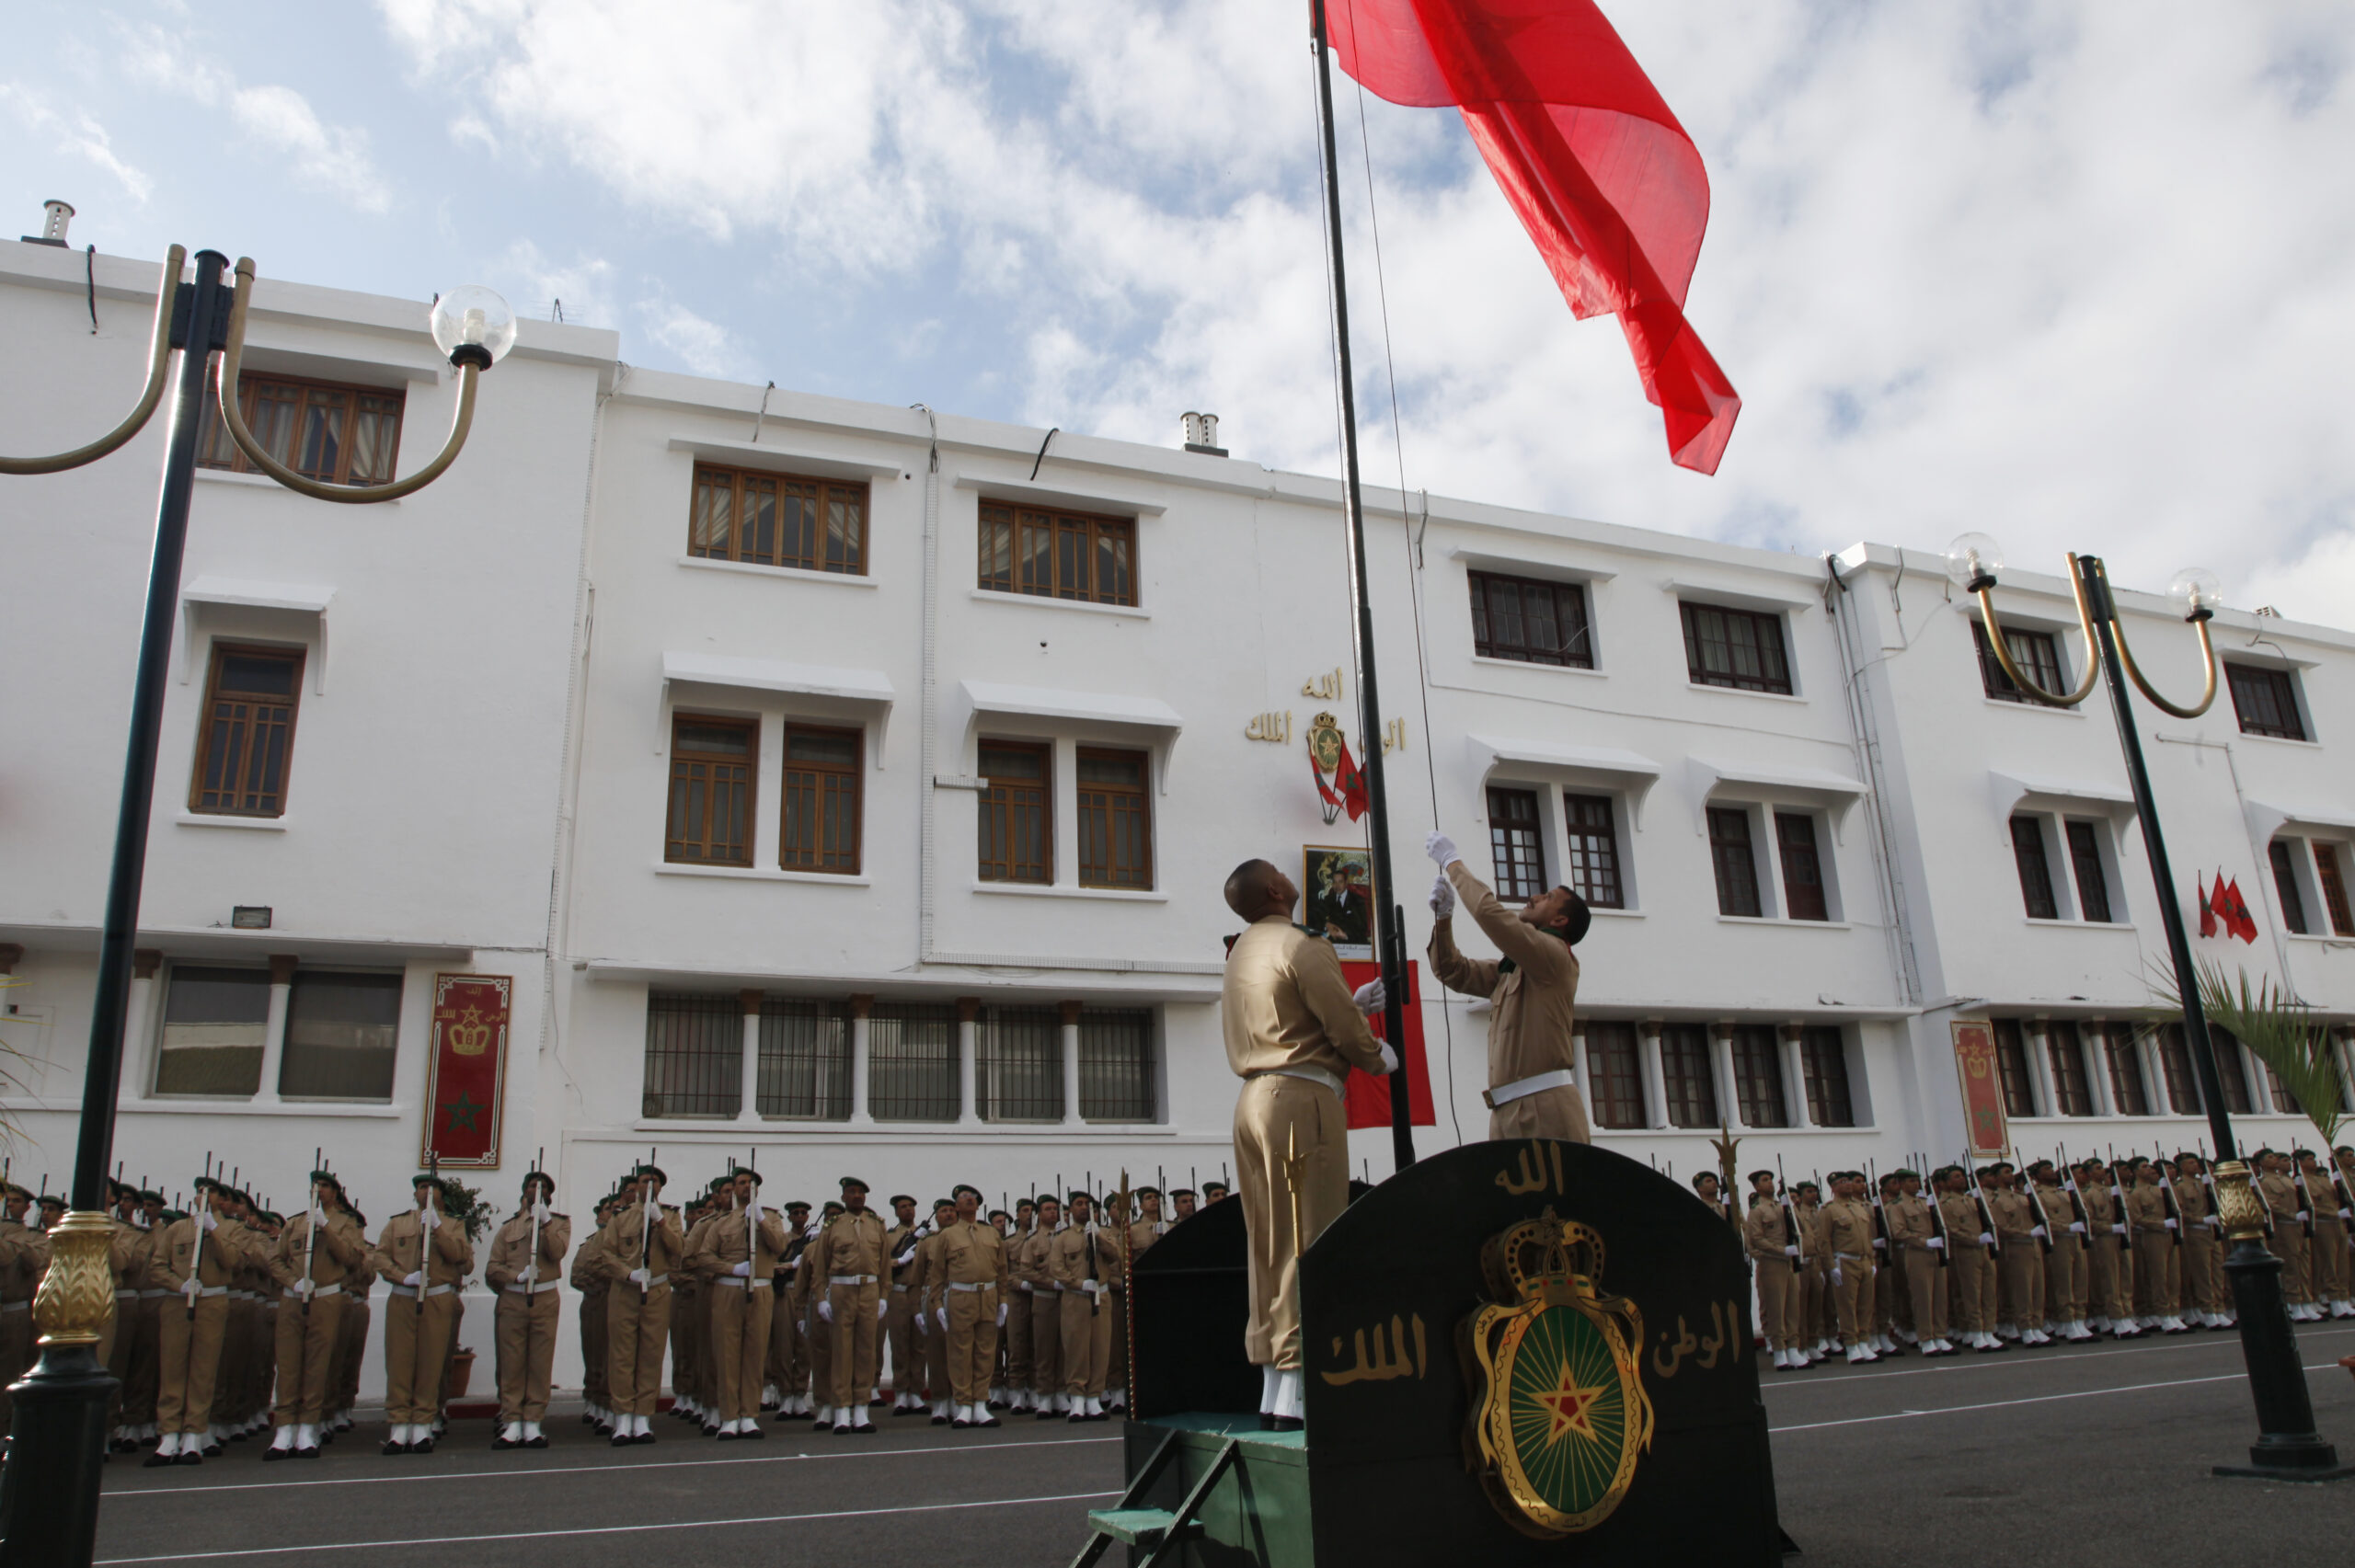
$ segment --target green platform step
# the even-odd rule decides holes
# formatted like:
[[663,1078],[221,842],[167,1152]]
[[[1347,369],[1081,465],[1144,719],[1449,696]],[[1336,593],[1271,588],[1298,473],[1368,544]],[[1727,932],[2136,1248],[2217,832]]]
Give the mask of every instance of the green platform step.
[[[1091,1511],[1088,1517],[1091,1530],[1125,1545],[1147,1549],[1159,1546],[1166,1538],[1176,1515],[1171,1510],[1160,1508],[1115,1508]],[[1189,1536],[1200,1534],[1200,1526],[1189,1525],[1184,1532]]]

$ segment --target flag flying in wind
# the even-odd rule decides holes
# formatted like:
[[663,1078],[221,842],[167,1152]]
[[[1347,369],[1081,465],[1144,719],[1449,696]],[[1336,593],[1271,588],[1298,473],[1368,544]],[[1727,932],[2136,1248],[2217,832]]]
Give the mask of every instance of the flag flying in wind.
[[1673,462],[1708,475],[1717,470],[1740,406],[1739,395],[1684,319],[1683,305],[1705,230],[1709,200],[1706,173],[1690,138],[1592,0],[1324,0],[1330,40],[1342,68],[1374,94],[1401,106],[1458,107],[1490,170],[1532,237],[1577,317],[1618,315],[1648,399],[1662,410]]

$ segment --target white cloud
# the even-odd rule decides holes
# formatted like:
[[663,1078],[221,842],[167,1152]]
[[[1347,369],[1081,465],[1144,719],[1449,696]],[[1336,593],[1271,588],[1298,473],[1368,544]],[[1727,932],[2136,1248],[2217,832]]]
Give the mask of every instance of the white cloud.
[[745,357],[726,327],[701,316],[664,296],[659,295],[640,302],[637,312],[649,336],[697,373],[708,376],[741,376],[747,374]]
[[57,150],[79,156],[113,177],[135,204],[144,205],[153,187],[148,175],[116,155],[106,129],[87,113],[61,111],[40,90],[14,83],[0,84],[0,99],[28,130],[44,138]]
[[492,275],[508,292],[508,297],[520,316],[546,320],[560,301],[565,320],[573,324],[609,325],[618,318],[613,297],[614,268],[604,258],[578,254],[568,263],[546,257],[531,240],[518,240],[491,263]]

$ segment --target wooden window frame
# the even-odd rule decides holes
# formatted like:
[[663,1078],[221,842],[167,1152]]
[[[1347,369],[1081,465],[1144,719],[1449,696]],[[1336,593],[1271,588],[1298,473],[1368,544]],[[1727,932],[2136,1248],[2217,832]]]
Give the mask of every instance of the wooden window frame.
[[[2311,741],[2293,672],[2270,667],[2224,660],[2223,669],[2233,701],[2238,728],[2242,733],[2300,741]],[[2251,716],[2252,701],[2245,701],[2245,691],[2252,700],[2260,689],[2278,712],[2277,717]]]
[[[784,725],[781,756],[779,868],[821,875],[858,876],[863,866],[863,783],[866,755],[863,728],[802,724],[789,720]],[[829,852],[824,849],[830,829],[838,826],[833,814],[840,807],[833,791],[816,784],[816,842],[805,859],[798,859],[794,823],[798,787],[797,773],[814,780],[847,780],[848,848],[846,864],[825,864]],[[792,744],[798,735],[852,741],[854,759],[847,766],[795,760]]]
[[[1121,891],[1151,891],[1155,887],[1155,853],[1152,803],[1152,756],[1146,750],[1085,746],[1074,749],[1074,813],[1078,835],[1077,869],[1079,886]],[[1138,772],[1135,785],[1086,781],[1079,775],[1089,761],[1133,762]],[[1120,818],[1124,812],[1138,818],[1136,839],[1142,853],[1141,864],[1124,867],[1120,862]],[[1100,844],[1103,853],[1099,859],[1092,853]]]
[[2005,1097],[2006,1116],[2015,1118],[2038,1116],[2033,1073],[2029,1064],[2028,1038],[2020,1020],[2013,1018],[1991,1019],[1991,1034],[1994,1047],[2000,1089]]
[[2101,830],[2097,823],[2081,819],[2063,819],[2062,829],[2078,902],[2078,918],[2091,923],[2118,924],[2111,898],[2107,865],[2101,851]]
[[1079,1014],[1079,1109],[1082,1121],[1144,1125],[1159,1121],[1159,1045],[1154,1008],[1124,1008],[1088,1007]]
[[1802,1030],[1799,1047],[1803,1089],[1811,1123],[1818,1127],[1856,1127],[1855,1085],[1848,1063],[1844,1033],[1836,1025],[1808,1025]]
[[[1476,656],[1546,666],[1593,669],[1591,621],[1583,584],[1474,570],[1467,572],[1475,650]],[[1534,589],[1551,600],[1550,614],[1557,632],[1552,646],[1531,641],[1524,634],[1530,618],[1525,612],[1526,597]],[[1495,595],[1507,590],[1516,597],[1512,618],[1516,635],[1509,639],[1499,635],[1501,628]]]
[[[1088,513],[983,498],[978,509],[976,583],[978,589],[1135,608],[1141,572],[1138,520],[1134,517]],[[1107,549],[1116,552],[1122,543],[1126,547],[1126,582],[1107,584],[1100,580]],[[1040,533],[1044,533],[1043,556],[1030,543]],[[1043,558],[1044,575],[1032,569],[1033,558]],[[1067,557],[1067,547],[1075,547],[1079,559],[1076,564]]]
[[1747,1127],[1762,1128],[1786,1128],[1792,1124],[1781,1056],[1779,1034],[1775,1025],[1735,1025],[1729,1043],[1734,1089],[1741,1117]]
[[2099,1054],[2108,1077],[2114,1116],[2145,1117],[2154,1115],[2152,1087],[2145,1078],[2131,1026],[2107,1023],[2092,1027],[2100,1043]]
[[[346,486],[387,484],[396,478],[406,403],[406,390],[247,371],[239,376],[240,413],[259,444],[281,464],[320,482]],[[198,466],[238,473],[259,472],[232,438],[219,412],[215,382],[208,378],[199,447]],[[351,437],[365,397],[390,402],[391,428],[383,472],[352,476],[355,444]],[[306,413],[319,394],[336,394],[347,396],[337,433],[337,462],[324,469],[302,461]],[[284,447],[274,451],[263,420],[257,418],[257,406],[265,390],[295,393],[295,413]]]
[[[1537,791],[1507,784],[1487,786],[1486,795],[1496,896],[1506,903],[1523,901],[1547,890],[1544,818]],[[1526,818],[1507,814],[1525,804]]]
[[[216,642],[213,645],[204,698],[199,716],[196,751],[189,795],[189,811],[193,815],[276,818],[283,816],[291,784],[292,761],[297,730],[303,681],[307,663],[307,648],[279,646]],[[277,786],[266,805],[251,806],[205,804],[208,794],[225,794],[235,800],[255,793],[249,786],[253,749],[250,743],[254,718],[250,715],[233,721],[244,734],[241,774],[237,784],[225,791],[208,790],[215,747],[223,742],[216,707],[224,700],[222,681],[227,662],[234,658],[260,659],[291,665],[288,693],[281,703],[275,693],[246,692],[231,687],[226,700],[283,711]]]
[[2089,1067],[2082,1030],[2071,1020],[2051,1020],[2046,1026],[2047,1046],[2056,1104],[2051,1108],[2053,1115],[2071,1117],[2090,1117],[2096,1114]]
[[[1762,880],[1759,874],[1750,809],[1746,805],[1706,807],[1706,823],[1720,917],[1762,919],[1763,912]],[[1737,818],[1740,826],[1740,842],[1722,830]],[[1747,888],[1749,909],[1736,908],[1742,900],[1735,896]]]
[[[1692,684],[1781,695],[1794,695],[1785,618],[1780,612],[1755,611],[1701,601],[1679,601],[1688,665],[1688,678]],[[1741,624],[1752,628],[1753,642],[1747,650],[1739,647],[1733,633]],[[1755,655],[1759,668],[1752,673],[1744,673],[1739,667],[1744,651]],[[1713,667],[1709,659],[1712,647],[1724,649],[1722,667]],[[1704,623],[1710,616],[1725,617],[1715,635]]]
[[[672,715],[664,827],[664,859],[667,864],[748,868],[754,864],[761,720],[737,715],[676,712]],[[680,788],[699,782],[680,776],[682,765],[743,766],[742,852],[723,859],[710,855],[710,776],[700,781],[705,786],[704,830],[697,840],[706,852],[700,855],[683,854],[677,849],[689,841],[672,835],[672,825],[677,818]],[[691,724],[743,730],[747,736],[747,752],[741,758],[681,746],[682,728]]]
[[[1714,1045],[1706,1025],[1670,1024],[1663,1030],[1660,1043],[1663,1102],[1671,1127],[1684,1129],[1714,1127],[1722,1124],[1714,1069]],[[1679,1063],[1688,1067],[1697,1061],[1695,1070],[1679,1071]],[[1680,1119],[1688,1113],[1695,1119]]]
[[2167,1023],[2159,1027],[2154,1043],[2170,1114],[2180,1116],[2204,1116],[2204,1104],[2186,1032],[2181,1023]]
[[1647,1126],[1647,1108],[1643,1077],[1643,1054],[1637,1028],[1633,1024],[1602,1021],[1589,1024],[1587,1035],[1588,1070],[1596,1127],[1614,1130],[1641,1130]]
[[[1626,884],[1615,830],[1616,811],[1614,797],[1566,792],[1563,797],[1570,885],[1591,908],[1618,910],[1626,908]],[[1581,813],[1592,814],[1599,807],[1601,821],[1581,820]]]
[[[2047,691],[2057,692],[2068,690],[2058,636],[2051,633],[2024,628],[2005,627],[2003,631],[2007,650],[2028,677]],[[1975,652],[1982,680],[1982,689],[1987,698],[2017,704],[2028,704],[2034,700],[2011,681],[1994,652],[1983,623],[1974,617],[1970,622]]]
[[2303,894],[2297,878],[2294,856],[2303,850],[2303,841],[2276,837],[2269,845],[2269,864],[2275,881],[2278,899],[2285,930],[2294,934],[2312,934],[2304,904]]
[[2027,917],[2033,920],[2060,920],[2056,884],[2052,880],[2049,849],[2044,840],[2042,818],[2033,814],[2015,814],[2010,819],[2016,871],[2020,884]]
[[1814,817],[1811,813],[1777,810],[1773,813],[1777,857],[1782,872],[1786,919],[1828,923],[1832,919],[1830,891]]
[[[867,576],[872,511],[871,486],[865,480],[846,480],[770,470],[697,462],[691,481],[687,551],[690,557],[856,577]],[[746,497],[763,486],[772,493],[774,513],[766,548],[747,548],[763,542],[747,539]],[[702,528],[706,493],[718,494],[723,486],[728,498],[727,541],[723,548],[716,545]],[[856,516],[854,545],[837,560],[827,520],[833,506],[852,504]],[[798,544],[807,548],[788,547],[787,505],[799,500],[809,507],[808,524]]]
[[[982,773],[982,786],[978,794],[977,881],[1028,886],[1051,886],[1055,877],[1054,744],[1045,740],[982,738],[977,756],[977,767]],[[1016,875],[1017,865],[1012,856],[1013,833],[1009,816],[1017,805],[1005,792],[1013,788],[1028,788],[1032,781],[1009,778],[1004,786],[986,773],[985,753],[992,749],[1034,752],[1041,758],[1041,771],[1036,785],[1039,795],[1040,860],[1036,876]],[[1001,813],[997,825],[1007,854],[995,861],[982,853],[992,827],[992,812]],[[994,876],[993,867],[1004,868]]]
[[2355,936],[2355,911],[2350,910],[2340,845],[2331,840],[2308,841],[2323,906],[2331,924],[2333,934],[2341,937]]

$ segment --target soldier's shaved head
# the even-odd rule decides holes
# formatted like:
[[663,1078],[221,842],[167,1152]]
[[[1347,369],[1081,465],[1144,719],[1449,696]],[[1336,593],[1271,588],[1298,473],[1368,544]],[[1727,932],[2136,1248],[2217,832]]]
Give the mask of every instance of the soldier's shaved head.
[[1226,880],[1223,892],[1226,904],[1237,916],[1253,922],[1269,913],[1288,913],[1295,894],[1279,868],[1265,859],[1254,858],[1236,866]]

